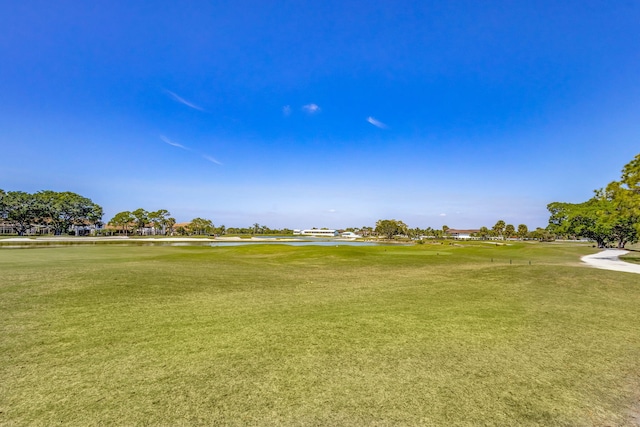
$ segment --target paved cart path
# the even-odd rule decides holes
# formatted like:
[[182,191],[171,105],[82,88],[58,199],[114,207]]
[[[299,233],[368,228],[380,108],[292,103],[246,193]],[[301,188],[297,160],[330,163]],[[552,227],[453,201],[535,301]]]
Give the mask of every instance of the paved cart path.
[[594,254],[585,256],[581,258],[582,261],[592,266],[597,268],[625,272],[636,273],[640,274],[640,264],[627,263],[619,259],[619,256],[624,255],[630,251],[615,249],[607,249],[607,250]]

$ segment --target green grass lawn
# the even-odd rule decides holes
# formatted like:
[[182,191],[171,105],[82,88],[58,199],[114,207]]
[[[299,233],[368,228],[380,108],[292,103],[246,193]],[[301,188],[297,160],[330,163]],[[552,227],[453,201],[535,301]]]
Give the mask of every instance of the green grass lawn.
[[424,245],[392,247],[329,247],[270,245],[223,247],[171,247],[99,245],[0,250],[0,425],[392,425],[631,425],[629,410],[640,397],[640,276],[595,269],[581,265],[578,257],[596,251],[589,246],[524,243],[506,246],[472,243],[461,245]]
[[623,260],[627,262],[633,263],[640,264],[640,245],[636,244],[637,245],[628,245],[626,249],[630,251],[629,253],[620,257]]

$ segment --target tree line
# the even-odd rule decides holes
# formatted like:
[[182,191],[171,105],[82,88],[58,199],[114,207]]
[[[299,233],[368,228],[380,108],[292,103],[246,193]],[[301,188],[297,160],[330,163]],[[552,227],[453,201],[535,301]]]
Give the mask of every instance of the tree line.
[[534,240],[545,241],[553,240],[556,237],[550,233],[547,229],[539,227],[534,230],[530,230],[526,224],[520,224],[516,227],[512,224],[508,224],[503,220],[498,220],[494,226],[490,228],[485,226],[483,226],[476,232],[471,235],[482,240],[493,239],[505,240],[506,239]]
[[[624,248],[626,244],[639,242],[640,238],[640,153],[622,169],[621,179],[595,191],[593,197],[583,203],[552,202],[547,207],[550,213],[549,226],[530,231],[525,224],[513,225],[499,219],[492,228],[484,226],[471,235],[480,239],[508,239],[512,238],[546,240],[552,240],[557,237],[570,238],[585,238],[595,241],[599,247],[613,246]],[[60,235],[66,233],[82,234],[91,227],[99,230],[102,225],[103,208],[88,198],[72,192],[58,192],[47,190],[31,193],[20,191],[5,191],[0,188],[0,224],[4,233],[8,229],[22,236],[26,234],[51,234]],[[139,208],[132,211],[118,212],[108,223],[113,229],[102,229],[102,233],[169,235],[278,234],[293,234],[291,229],[273,229],[256,223],[248,227],[235,227],[215,226],[210,219],[199,217],[179,226],[167,209],[152,211]],[[446,238],[449,228],[445,225],[441,229],[409,227],[402,221],[394,219],[383,219],[376,222],[375,226],[352,227],[345,229],[366,237],[381,236],[390,239],[399,238],[420,239],[424,237]]]
[[[0,191],[0,218],[5,226],[10,228],[20,235],[34,232],[59,235],[68,232],[73,227],[92,225],[96,227],[99,234],[150,235],[218,235],[230,234],[255,235],[292,234],[293,230],[286,228],[276,229],[257,223],[247,227],[226,227],[222,225],[216,226],[211,219],[197,217],[184,224],[178,224],[167,209],[151,211],[141,208],[131,211],[123,211],[116,214],[106,223],[113,228],[99,229],[102,224],[103,209],[88,198],[69,192],[42,191],[32,194],[20,191]],[[391,239],[401,236],[413,239],[422,237],[445,238],[448,227],[444,225],[442,229],[409,227],[401,220],[378,220],[375,226],[351,227],[345,230],[358,233],[364,237],[381,236]],[[513,226],[499,221],[493,228],[482,227],[476,237],[483,238],[516,235],[521,238],[528,231],[525,225],[519,225],[516,233]]]
[[[385,219],[376,221],[375,229],[371,227],[349,228],[345,230],[361,234],[365,237],[370,236],[380,236],[390,239],[402,238],[419,239],[425,237],[439,239],[446,238],[450,229],[447,225],[443,225],[441,229],[436,229],[429,227],[423,229],[418,227],[413,228],[409,227],[402,221],[394,219]],[[513,224],[508,224],[503,220],[498,220],[494,226],[490,228],[485,226],[481,227],[478,231],[472,232],[470,236],[481,240],[494,239],[509,239],[513,238],[522,239],[550,240],[554,237],[547,230],[539,227],[531,232],[526,224],[519,224],[516,228]]]
[[638,242],[640,235],[640,153],[633,160],[624,166],[620,180],[611,182],[605,187],[594,191],[594,196],[585,202],[579,203],[554,202],[547,205],[550,215],[548,230],[558,235],[588,238],[596,242],[599,247],[615,246],[622,249],[626,245]]
[[108,225],[112,226],[124,234],[128,235],[134,232],[141,234],[150,226],[153,234],[166,234],[166,229],[172,229],[176,222],[175,218],[171,217],[168,210],[162,209],[150,212],[141,208],[131,211],[123,211],[116,214],[112,219],[108,221]]
[[76,228],[75,234],[81,233],[82,227],[102,225],[103,208],[95,203],[90,199],[71,192],[58,192],[47,190],[31,193],[20,191],[5,191],[0,188],[0,218],[5,228],[9,228],[21,236],[34,231],[41,233],[60,235],[71,231],[72,227]]
[[[131,234],[174,235],[223,235],[227,234],[238,235],[289,235],[293,233],[292,229],[286,228],[278,229],[255,223],[248,227],[227,227],[223,225],[215,226],[212,220],[198,217],[182,225],[176,224],[175,218],[170,217],[170,213],[164,209],[150,212],[140,208],[133,211],[124,211],[117,214],[109,221],[108,225],[115,227],[118,233],[127,235]],[[423,237],[430,237],[438,239],[446,238],[449,227],[445,225],[441,229],[409,227],[402,221],[393,219],[377,220],[375,227],[368,226],[344,228],[344,231],[350,231],[365,237],[384,237],[391,240],[400,237],[415,239]],[[525,224],[519,224],[517,230],[513,225],[507,224],[500,219],[492,228],[482,227],[472,236],[480,239],[499,238],[530,238],[542,240],[549,234],[546,230],[539,228],[530,232]]]
[[148,211],[142,208],[131,211],[118,212],[107,224],[115,229],[115,233],[127,235],[133,234],[142,235],[192,235],[201,236],[208,235],[241,234],[253,235],[264,234],[293,234],[291,229],[272,229],[266,226],[256,223],[248,227],[227,227],[223,225],[216,226],[211,219],[198,217],[179,225],[167,209],[162,209],[155,211]]

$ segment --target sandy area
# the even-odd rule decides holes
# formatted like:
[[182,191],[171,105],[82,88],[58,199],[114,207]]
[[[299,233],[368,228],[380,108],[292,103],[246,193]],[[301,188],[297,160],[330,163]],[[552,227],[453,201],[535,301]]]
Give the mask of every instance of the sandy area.
[[624,255],[630,251],[615,249],[607,249],[607,250],[594,254],[585,256],[581,258],[582,261],[596,268],[640,274],[640,264],[634,264],[625,262],[619,259],[619,256]]

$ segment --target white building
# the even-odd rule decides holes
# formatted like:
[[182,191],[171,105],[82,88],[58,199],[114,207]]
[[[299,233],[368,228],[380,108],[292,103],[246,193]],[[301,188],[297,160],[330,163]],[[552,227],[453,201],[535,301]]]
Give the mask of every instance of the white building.
[[338,231],[333,229],[317,229],[310,229],[300,230],[296,229],[293,234],[296,235],[310,236],[321,237],[335,237],[339,236]]
[[362,238],[362,236],[357,234],[353,232],[343,232],[341,235],[341,237],[346,238],[351,238],[355,239],[358,238]]
[[477,238],[471,236],[471,235],[479,232],[480,230],[473,229],[467,230],[453,229],[449,229],[445,232],[450,238],[462,240],[477,239]]

